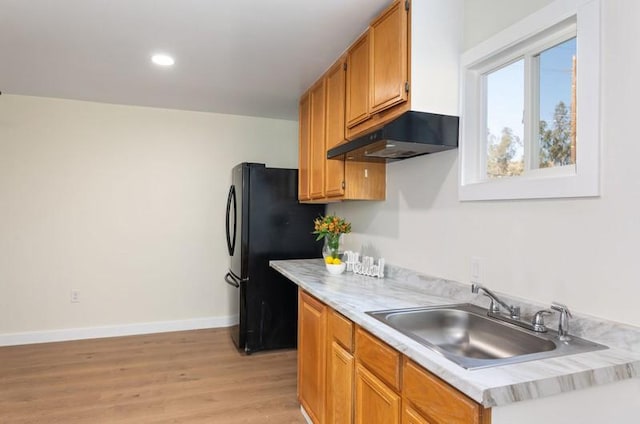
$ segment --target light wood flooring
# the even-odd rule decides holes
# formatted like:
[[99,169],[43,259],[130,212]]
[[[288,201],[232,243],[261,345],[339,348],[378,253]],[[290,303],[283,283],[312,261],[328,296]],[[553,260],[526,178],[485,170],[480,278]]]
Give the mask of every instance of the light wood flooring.
[[236,351],[227,329],[215,329],[32,345],[9,347],[0,347],[0,424],[42,423],[92,423],[140,424],[151,423],[279,423],[304,423],[296,397],[296,350],[264,352],[246,356]]

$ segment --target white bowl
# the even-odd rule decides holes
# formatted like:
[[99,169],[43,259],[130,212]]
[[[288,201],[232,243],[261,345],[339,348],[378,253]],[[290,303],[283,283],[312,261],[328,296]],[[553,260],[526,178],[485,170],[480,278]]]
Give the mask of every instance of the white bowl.
[[343,262],[339,264],[325,264],[325,265],[330,274],[338,275],[344,272],[346,268],[346,263]]

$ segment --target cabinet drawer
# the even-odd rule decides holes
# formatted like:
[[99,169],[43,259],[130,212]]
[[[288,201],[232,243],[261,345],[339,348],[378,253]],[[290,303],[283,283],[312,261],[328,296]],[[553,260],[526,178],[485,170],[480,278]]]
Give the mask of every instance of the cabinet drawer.
[[394,389],[400,391],[400,353],[370,334],[358,327],[356,333],[356,356],[359,361],[366,365],[366,367]]
[[440,379],[409,360],[405,360],[403,371],[403,397],[424,414],[428,421],[434,424],[490,424],[490,409],[486,409]]
[[334,340],[335,340],[344,348],[351,353],[353,352],[353,323],[348,319],[335,311],[331,310],[329,316],[329,330]]

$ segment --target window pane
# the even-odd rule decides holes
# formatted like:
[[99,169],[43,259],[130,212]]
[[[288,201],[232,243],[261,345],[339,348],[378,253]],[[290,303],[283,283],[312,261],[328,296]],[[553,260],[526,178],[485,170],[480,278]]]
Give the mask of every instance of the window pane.
[[520,60],[486,75],[487,93],[487,136],[486,169],[488,179],[522,174],[524,169],[524,154],[523,141],[524,127],[523,118],[524,96],[524,60]]
[[576,38],[573,38],[542,52],[538,57],[539,69],[539,104],[538,159],[539,167],[543,168],[575,164],[575,102],[572,95],[575,78]]

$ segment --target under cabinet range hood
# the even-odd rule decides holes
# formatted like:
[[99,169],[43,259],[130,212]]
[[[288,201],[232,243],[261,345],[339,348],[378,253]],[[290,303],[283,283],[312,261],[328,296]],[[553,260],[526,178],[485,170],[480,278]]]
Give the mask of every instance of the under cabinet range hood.
[[459,118],[455,116],[444,115],[413,111],[408,111],[373,132],[346,142],[327,151],[327,159],[336,159],[373,162],[388,162],[400,160],[431,153],[458,148],[458,136]]

